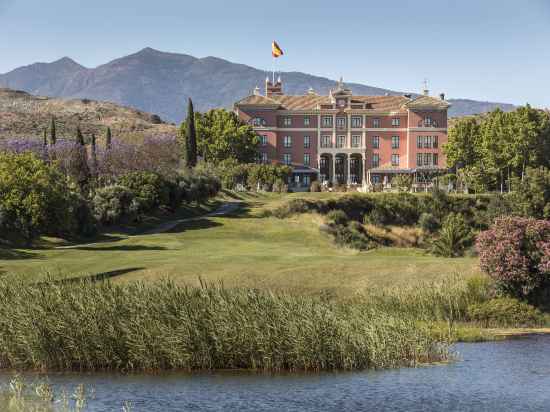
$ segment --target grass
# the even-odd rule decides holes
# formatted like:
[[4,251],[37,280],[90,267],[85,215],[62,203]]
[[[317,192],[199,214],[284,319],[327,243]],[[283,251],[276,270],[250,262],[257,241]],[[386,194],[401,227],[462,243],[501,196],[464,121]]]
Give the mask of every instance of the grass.
[[479,274],[477,259],[470,257],[451,259],[434,257],[417,248],[382,248],[367,252],[360,252],[335,246],[331,237],[320,232],[321,218],[313,214],[302,215],[282,220],[264,216],[265,212],[292,197],[331,197],[339,194],[308,193],[287,195],[229,194],[243,202],[244,207],[240,214],[194,220],[181,224],[167,233],[129,236],[125,233],[113,233],[105,236],[106,240],[99,244],[68,249],[55,249],[48,245],[38,249],[25,249],[9,250],[10,256],[0,262],[0,271],[4,276],[20,275],[35,279],[40,274],[47,272],[58,278],[103,274],[118,282],[134,280],[152,281],[167,277],[177,282],[197,286],[200,278],[208,282],[222,281],[228,287],[236,286],[288,291],[298,294],[317,294],[321,292],[343,297],[350,296],[369,287],[406,284],[435,279],[458,273],[466,277]]
[[409,366],[448,359],[447,345],[431,333],[429,323],[396,308],[388,311],[382,301],[364,299],[346,302],[250,289],[228,289],[217,286],[185,287],[169,282],[115,285],[111,283],[86,281],[30,283],[21,280],[0,278],[0,367],[14,369],[65,370],[93,371],[98,370],[147,371],[172,369],[183,370],[242,369],[277,371],[355,370]]

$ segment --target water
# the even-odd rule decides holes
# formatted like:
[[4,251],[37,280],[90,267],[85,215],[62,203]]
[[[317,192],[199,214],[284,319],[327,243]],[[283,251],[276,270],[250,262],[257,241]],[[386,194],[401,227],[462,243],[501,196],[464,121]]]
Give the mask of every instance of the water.
[[[72,388],[79,382],[95,389],[96,394],[89,411],[121,411],[123,400],[130,400],[135,411],[365,411],[550,411],[550,336],[536,336],[528,338],[486,343],[456,345],[460,361],[451,364],[428,366],[421,368],[348,373],[298,374],[281,374],[277,375],[221,372],[217,373],[142,375],[123,376],[110,374],[81,374],[49,375],[50,383]],[[2,375],[0,381],[6,383],[7,375]]]

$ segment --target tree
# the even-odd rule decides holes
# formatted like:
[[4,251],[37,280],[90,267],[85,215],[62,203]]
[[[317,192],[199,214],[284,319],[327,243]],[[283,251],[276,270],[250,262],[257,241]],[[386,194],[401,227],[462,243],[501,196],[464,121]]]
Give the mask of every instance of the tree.
[[518,182],[516,183],[514,192],[510,194],[511,204],[514,212],[519,215],[527,217],[534,217],[540,219],[550,219],[550,170],[544,167],[534,168],[527,167],[521,182],[517,177]]
[[44,148],[46,148],[48,144],[47,133],[47,129],[46,127],[43,131],[43,144]]
[[66,183],[56,166],[47,164],[30,152],[20,153],[0,153],[0,233],[12,232],[20,234],[28,243],[41,233],[60,233],[66,228],[71,220],[69,215],[71,207],[70,202],[70,193]]
[[472,165],[478,165],[482,159],[481,146],[481,138],[480,127],[477,120],[473,117],[466,117],[458,120],[449,132],[448,143],[444,145],[443,150],[447,158],[447,163],[450,168],[454,167],[461,168]]
[[94,179],[96,179],[98,175],[98,165],[97,152],[96,141],[96,137],[94,133],[92,133],[91,140],[91,164],[92,172],[91,174]]
[[465,249],[471,241],[471,234],[462,215],[460,214],[450,213],[443,222],[439,236],[433,243],[433,248],[432,250],[435,255],[446,257],[455,257],[462,256]]
[[78,125],[76,135],[76,140],[79,145],[84,146],[85,146],[84,138],[80,128]]
[[197,140],[195,124],[195,117],[192,100],[189,97],[188,104],[188,111],[186,121],[182,123],[181,130],[185,127],[184,152],[184,165],[188,168],[192,168],[196,166],[197,162]]
[[251,126],[243,122],[235,113],[222,109],[215,109],[203,114],[199,113],[195,114],[195,121],[197,137],[197,151],[206,161],[216,163],[228,159],[235,159],[241,163],[252,163],[257,160],[258,152],[259,138],[254,131]]
[[106,140],[105,145],[106,149],[110,150],[112,147],[112,135],[110,127],[108,127],[106,133]]
[[50,144],[55,146],[57,138],[56,133],[56,123],[55,118],[53,115],[51,119],[50,136]]

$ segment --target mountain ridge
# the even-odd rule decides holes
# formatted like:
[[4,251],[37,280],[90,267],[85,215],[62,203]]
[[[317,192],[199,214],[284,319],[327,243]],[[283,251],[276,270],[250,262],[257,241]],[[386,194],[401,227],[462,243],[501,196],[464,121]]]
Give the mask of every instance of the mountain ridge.
[[[237,63],[213,56],[199,58],[187,54],[159,51],[148,46],[137,52],[110,61],[93,68],[87,68],[69,57],[63,57],[51,63],[35,63],[17,68],[7,73],[0,74],[0,87],[22,90],[35,95],[75,99],[88,99],[107,101],[160,115],[164,119],[175,122],[181,121],[185,114],[185,102],[189,96],[193,99],[196,109],[202,111],[217,107],[231,108],[234,102],[250,94],[256,86],[263,86],[267,72],[245,64]],[[285,94],[304,94],[311,86],[318,94],[325,94],[336,85],[336,81],[323,77],[296,71],[282,72]],[[481,113],[499,107],[505,110],[513,110],[514,105],[504,103],[482,102],[470,99],[448,99],[452,105],[449,116],[460,116]],[[403,92],[356,83],[345,83],[355,94],[370,95],[399,95]]]

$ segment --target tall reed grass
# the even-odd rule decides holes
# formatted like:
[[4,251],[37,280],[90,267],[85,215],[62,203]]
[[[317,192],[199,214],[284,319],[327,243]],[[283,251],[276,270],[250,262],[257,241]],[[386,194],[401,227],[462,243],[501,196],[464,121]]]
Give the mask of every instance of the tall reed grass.
[[220,286],[184,287],[167,281],[154,284],[134,283],[121,286],[104,282],[29,283],[4,277],[0,281],[0,367],[22,369],[59,370],[102,370],[143,371],[167,369],[190,370],[240,368],[263,370],[346,370],[410,366],[425,362],[446,360],[448,356],[447,346],[432,336],[428,324],[419,323],[416,314],[428,313],[429,299],[446,304],[446,299],[435,294],[422,297],[427,303],[407,302],[406,294],[369,295],[351,302],[336,302],[321,298],[296,296],[249,289],[226,289]]

